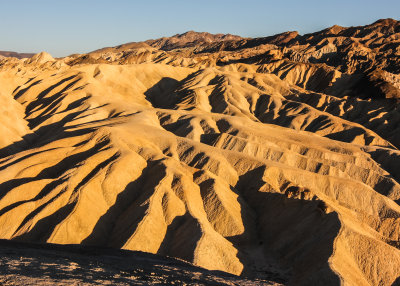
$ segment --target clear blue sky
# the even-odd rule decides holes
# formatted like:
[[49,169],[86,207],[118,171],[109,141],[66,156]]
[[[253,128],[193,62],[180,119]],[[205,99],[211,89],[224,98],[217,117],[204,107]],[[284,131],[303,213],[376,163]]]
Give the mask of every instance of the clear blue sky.
[[82,53],[108,46],[113,46],[127,42],[138,41],[172,35],[190,30],[218,33],[230,33],[250,37],[266,36],[290,30],[296,30],[302,34],[316,31],[335,24],[346,26],[365,25],[382,18],[400,19],[400,0],[276,0],[272,1],[264,0],[157,0],[111,0],[0,0],[0,50],[9,50],[21,52],[38,52],[44,50],[55,56],[64,56],[74,53]]

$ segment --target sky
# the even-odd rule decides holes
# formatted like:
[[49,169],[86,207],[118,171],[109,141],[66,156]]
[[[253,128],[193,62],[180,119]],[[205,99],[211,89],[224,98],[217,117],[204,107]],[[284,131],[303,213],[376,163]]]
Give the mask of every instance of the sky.
[[56,57],[66,56],[75,53],[83,53],[110,46],[173,35],[191,30],[202,32],[219,33],[229,33],[247,37],[267,36],[287,31],[297,31],[302,34],[318,31],[335,24],[343,26],[354,26],[370,24],[381,18],[393,18],[400,21],[400,0],[394,0],[287,0],[198,0],[194,1],[188,0],[111,0],[0,0],[0,51],[37,52],[46,51]]

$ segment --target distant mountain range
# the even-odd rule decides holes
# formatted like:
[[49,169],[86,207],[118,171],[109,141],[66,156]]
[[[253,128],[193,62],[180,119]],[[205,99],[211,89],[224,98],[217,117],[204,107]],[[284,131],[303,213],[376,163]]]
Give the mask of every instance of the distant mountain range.
[[32,53],[20,53],[9,51],[0,51],[0,56],[9,57],[14,57],[20,59],[25,58],[29,58],[36,54]]

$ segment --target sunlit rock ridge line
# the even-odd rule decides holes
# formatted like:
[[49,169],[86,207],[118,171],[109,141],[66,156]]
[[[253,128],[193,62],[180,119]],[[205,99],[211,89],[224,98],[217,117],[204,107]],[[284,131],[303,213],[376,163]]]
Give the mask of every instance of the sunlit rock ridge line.
[[1,138],[0,144],[0,238],[27,242],[94,245],[141,251],[179,258],[205,268],[269,280],[276,276],[287,285],[398,285],[400,281],[400,104],[400,21],[385,19],[366,26],[348,27],[334,26],[315,33],[303,35],[293,31],[262,38],[243,38],[238,36],[190,32],[172,37],[105,48],[89,53],[56,58],[44,52],[25,59],[0,57]]

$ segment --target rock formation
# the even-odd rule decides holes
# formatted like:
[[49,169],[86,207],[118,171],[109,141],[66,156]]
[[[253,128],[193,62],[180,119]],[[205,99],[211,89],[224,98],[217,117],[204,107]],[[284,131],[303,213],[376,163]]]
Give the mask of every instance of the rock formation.
[[26,59],[0,58],[1,141],[0,160],[0,238],[25,242],[92,245],[142,251],[182,259],[204,268],[268,280],[278,277],[290,285],[398,285],[400,274],[400,104],[400,22],[388,18],[367,26],[347,28],[336,26],[308,35],[289,32],[269,37],[252,39],[235,36],[190,32],[172,37],[106,48],[86,54],[56,59],[45,53]]

